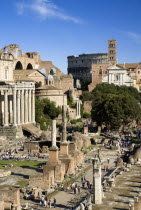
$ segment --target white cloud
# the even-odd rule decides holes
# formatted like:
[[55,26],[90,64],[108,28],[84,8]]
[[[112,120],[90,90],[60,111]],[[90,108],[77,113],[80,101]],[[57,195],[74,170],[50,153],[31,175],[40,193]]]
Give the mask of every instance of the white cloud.
[[126,35],[132,40],[138,44],[141,44],[141,34],[139,34],[134,32],[128,31],[124,31],[122,32]]
[[19,15],[23,15],[25,12],[30,11],[34,12],[35,14],[40,16],[40,17],[44,19],[49,18],[58,18],[64,20],[71,21],[75,23],[82,23],[82,21],[78,18],[64,14],[59,7],[58,8],[56,4],[54,4],[52,0],[28,0],[21,2],[17,4],[17,8],[18,12]]

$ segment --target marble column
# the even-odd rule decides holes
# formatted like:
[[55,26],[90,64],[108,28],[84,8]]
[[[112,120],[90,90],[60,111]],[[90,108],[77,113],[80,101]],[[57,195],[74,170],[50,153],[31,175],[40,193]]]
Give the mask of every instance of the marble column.
[[52,145],[50,149],[49,150],[49,162],[51,162],[55,164],[57,164],[59,160],[58,157],[58,147],[56,145],[56,120],[52,120],[52,128],[51,135]]
[[112,82],[110,82],[114,84],[115,76],[114,74],[111,74],[112,78]]
[[57,148],[56,143],[56,120],[52,120],[52,127],[51,136],[52,144],[52,148]]
[[9,97],[9,123],[12,124],[13,122],[13,115],[12,102],[11,97]]
[[0,91],[0,127],[2,124],[2,93]]
[[21,123],[21,109],[20,96],[20,90],[18,90],[17,93],[17,124],[20,125]]
[[119,82],[119,86],[123,85],[122,84],[122,77],[121,76],[123,75],[119,74],[118,73]]
[[102,202],[102,192],[101,177],[101,164],[99,158],[94,158],[92,159],[93,163],[93,203],[96,204],[101,204]]
[[110,72],[108,75],[108,82],[110,85],[111,76]]
[[28,113],[29,117],[28,115],[29,122],[30,124],[31,120],[31,116],[32,112],[31,107],[31,89],[29,89],[28,96],[28,103],[29,115]]
[[8,124],[8,90],[4,90],[4,126],[8,126],[9,122]]
[[25,110],[24,107],[25,109],[24,104],[24,89],[22,89],[21,94],[21,124],[24,124],[24,116]]
[[31,95],[32,99],[32,120],[31,118],[32,123],[35,123],[35,90],[32,90],[32,97]]
[[79,117],[81,117],[80,110],[81,109],[80,106],[80,100],[79,102],[79,110],[78,108],[79,112]]
[[17,119],[16,108],[16,90],[14,87],[13,92],[13,126],[16,126],[17,122],[16,124]]
[[124,85],[124,74],[122,72],[122,85]]
[[60,142],[60,155],[63,156],[68,157],[68,146],[67,137],[66,122],[67,124],[66,114],[67,106],[65,105],[63,105],[62,110],[62,117],[63,127],[62,138],[62,142]]
[[4,91],[1,90],[0,101],[0,116],[1,114],[0,119],[1,117],[0,121],[0,125],[4,125]]
[[78,99],[77,101],[77,106],[76,110],[77,114],[76,113],[77,119],[79,114],[78,111]]
[[27,125],[28,121],[28,90],[26,88],[25,93],[25,98],[24,102],[26,103],[24,103],[25,107],[24,105],[25,109],[25,122]]
[[62,111],[63,112],[62,115],[63,128],[62,137],[62,141],[64,142],[68,141],[67,140],[66,132],[67,134],[66,127],[66,106],[64,105],[63,104]]

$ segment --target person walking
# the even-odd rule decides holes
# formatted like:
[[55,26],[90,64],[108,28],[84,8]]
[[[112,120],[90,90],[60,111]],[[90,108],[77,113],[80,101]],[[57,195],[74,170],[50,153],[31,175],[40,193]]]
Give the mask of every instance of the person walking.
[[51,207],[51,200],[49,198],[48,205],[50,209]]
[[54,207],[55,209],[56,206],[56,199],[55,197],[53,201]]
[[47,202],[45,198],[44,203],[45,208],[47,206]]
[[80,194],[80,186],[78,186],[77,190],[78,188],[78,194]]

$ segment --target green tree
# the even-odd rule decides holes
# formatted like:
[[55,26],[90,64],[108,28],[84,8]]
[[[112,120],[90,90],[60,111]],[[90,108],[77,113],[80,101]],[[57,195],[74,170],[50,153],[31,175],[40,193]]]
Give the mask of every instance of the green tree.
[[51,123],[51,120],[56,118],[61,113],[61,109],[60,107],[56,107],[55,103],[50,101],[50,100],[46,98],[47,99],[37,99],[36,97],[35,102],[35,118],[36,122],[40,124],[42,130],[46,130]]
[[92,119],[97,122],[98,125],[106,124],[107,127],[111,129],[117,129],[122,125],[126,125],[134,120],[138,121],[141,117],[141,109],[139,103],[140,96],[139,95],[135,88],[131,87],[122,86],[120,87],[113,84],[98,84],[94,90],[93,91],[93,96],[94,98],[92,104],[92,110],[91,115],[92,113]]
[[81,90],[83,91],[87,91],[88,89],[88,85],[90,84],[90,80],[85,78],[85,80],[84,78],[81,82]]
[[81,97],[80,98],[83,102],[86,101],[91,101],[93,98],[93,93],[88,91],[83,91]]

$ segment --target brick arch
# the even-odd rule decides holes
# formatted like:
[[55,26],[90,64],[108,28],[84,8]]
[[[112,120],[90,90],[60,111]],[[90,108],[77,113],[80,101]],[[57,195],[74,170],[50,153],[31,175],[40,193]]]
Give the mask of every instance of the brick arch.
[[56,74],[56,68],[52,67],[52,69],[51,67],[49,71],[51,72],[48,72],[52,75]]
[[28,69],[33,69],[33,67],[31,63],[28,63],[27,67],[25,68]]
[[60,70],[60,69],[53,65],[51,61],[40,61],[39,65],[39,69],[45,68],[44,69],[46,70],[46,74],[47,76],[50,72],[51,68],[57,69],[56,70],[56,74],[57,76],[61,76],[65,74]]
[[21,62],[19,61],[18,61],[15,66],[15,70],[23,70],[23,66]]

